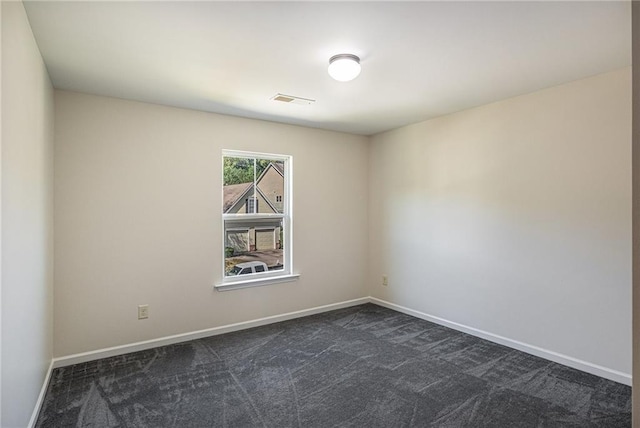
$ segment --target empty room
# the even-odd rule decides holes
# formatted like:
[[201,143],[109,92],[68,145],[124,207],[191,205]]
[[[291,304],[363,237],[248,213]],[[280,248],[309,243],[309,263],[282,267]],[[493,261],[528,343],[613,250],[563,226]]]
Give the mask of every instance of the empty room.
[[639,125],[633,58],[640,58],[640,44],[633,41],[640,10],[631,2],[469,2],[57,1],[1,0],[1,236],[0,427],[633,427],[632,371],[640,368],[634,346],[634,267],[639,266],[640,223],[635,227],[640,157],[632,148]]

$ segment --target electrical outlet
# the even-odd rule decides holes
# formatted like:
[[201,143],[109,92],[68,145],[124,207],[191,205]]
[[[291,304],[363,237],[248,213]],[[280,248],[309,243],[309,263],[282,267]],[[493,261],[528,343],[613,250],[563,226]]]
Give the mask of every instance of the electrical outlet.
[[382,285],[384,286],[388,286],[388,279],[387,275],[383,275],[382,278]]
[[138,308],[138,319],[145,319],[149,318],[149,305],[145,305],[139,305]]

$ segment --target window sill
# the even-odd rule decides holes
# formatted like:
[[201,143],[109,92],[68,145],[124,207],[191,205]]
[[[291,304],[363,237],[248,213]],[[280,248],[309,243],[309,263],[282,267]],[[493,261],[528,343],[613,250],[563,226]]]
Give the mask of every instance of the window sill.
[[218,291],[228,291],[238,289],[253,287],[263,286],[277,283],[281,283],[295,281],[300,277],[300,274],[289,274],[287,275],[275,276],[263,278],[246,280],[230,282],[219,284],[214,285],[214,288]]

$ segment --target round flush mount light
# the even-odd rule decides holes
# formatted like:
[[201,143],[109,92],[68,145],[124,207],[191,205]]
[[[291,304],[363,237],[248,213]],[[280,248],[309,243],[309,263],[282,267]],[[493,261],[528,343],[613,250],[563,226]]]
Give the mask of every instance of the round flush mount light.
[[361,70],[360,59],[358,56],[351,54],[339,54],[331,57],[329,61],[328,74],[337,81],[344,82],[351,81],[359,75]]

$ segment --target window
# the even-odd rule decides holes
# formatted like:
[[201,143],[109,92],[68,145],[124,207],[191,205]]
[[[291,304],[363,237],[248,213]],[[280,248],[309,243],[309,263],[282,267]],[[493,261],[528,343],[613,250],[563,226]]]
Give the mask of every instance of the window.
[[289,276],[292,271],[291,236],[291,157],[289,156],[230,151],[223,151],[223,203],[222,207],[224,258],[223,262],[224,272],[222,286],[255,279]]
[[258,201],[256,197],[252,197],[245,200],[246,204],[246,213],[253,213],[258,212]]

